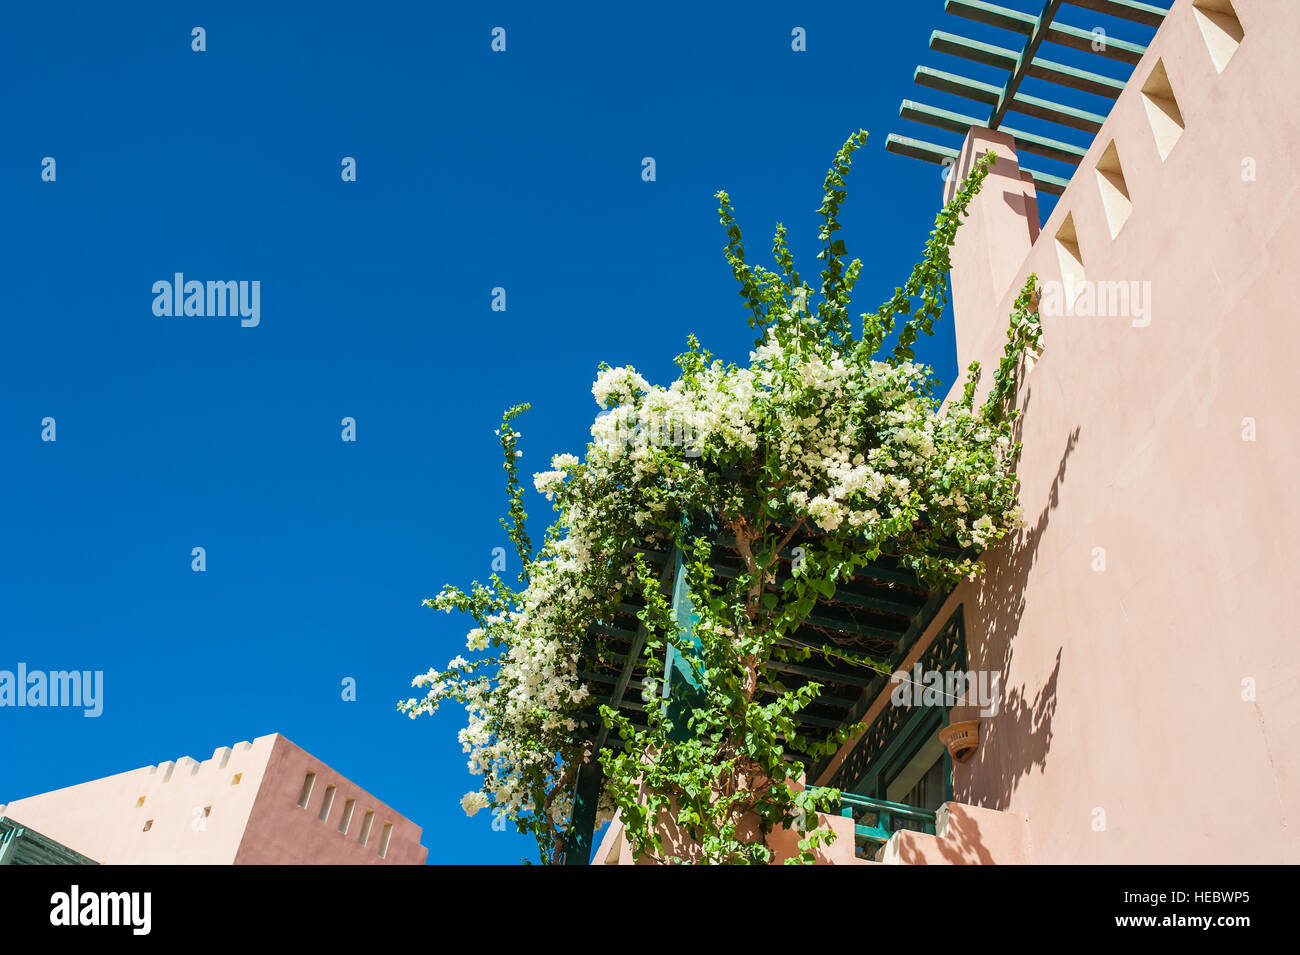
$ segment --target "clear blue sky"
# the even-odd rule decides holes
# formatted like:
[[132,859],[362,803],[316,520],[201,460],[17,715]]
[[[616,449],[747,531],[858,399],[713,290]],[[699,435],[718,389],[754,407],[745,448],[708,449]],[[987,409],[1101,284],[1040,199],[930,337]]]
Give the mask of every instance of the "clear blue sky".
[[[844,238],[866,263],[859,302],[874,307],[905,277],[931,227],[942,187],[938,168],[885,153],[886,133],[926,134],[896,119],[918,61],[954,69],[925,47],[931,28],[960,28],[936,0],[901,3],[751,4],[714,9],[710,4],[592,5],[584,12],[536,4],[308,4],[295,14],[268,3],[17,4],[0,41],[0,201],[6,235],[0,386],[0,668],[104,670],[104,715],[88,720],[77,710],[0,708],[0,802],[279,731],[423,826],[431,862],[512,862],[535,854],[525,837],[493,832],[486,812],[467,820],[457,802],[474,784],[455,738],[462,712],[412,721],[394,711],[414,675],[459,653],[469,623],[419,606],[443,584],[487,577],[503,501],[495,428],[504,407],[528,399],[535,408],[521,423],[527,471],[544,469],[552,452],[581,451],[596,407],[589,390],[598,362],[627,363],[664,382],[690,331],[721,356],[744,360],[752,339],[725,262],[713,191],[729,190],[753,252],[766,254],[775,221],[785,220],[803,273],[813,278],[821,177],[848,132],[865,126],[872,136],[855,163]],[[243,329],[236,318],[156,318],[151,284],[178,271],[193,279],[261,281],[261,325]],[[920,350],[949,383],[955,374],[950,322]],[[529,487],[535,540],[551,513]],[[341,157],[356,157],[358,182],[340,181]],[[492,27],[507,28],[507,53],[489,50]],[[791,52],[792,27],[807,28],[808,52]],[[492,287],[507,288],[507,312],[489,310]],[[342,417],[357,419],[358,442],[340,441]],[[191,52],[190,29],[207,29],[207,52]],[[57,419],[57,443],[40,441],[44,417]],[[657,159],[657,182],[641,181],[643,156]],[[57,159],[57,182],[40,180],[44,156]],[[341,700],[342,678],[357,679],[359,700]],[[190,570],[194,546],[206,548],[207,572]]]

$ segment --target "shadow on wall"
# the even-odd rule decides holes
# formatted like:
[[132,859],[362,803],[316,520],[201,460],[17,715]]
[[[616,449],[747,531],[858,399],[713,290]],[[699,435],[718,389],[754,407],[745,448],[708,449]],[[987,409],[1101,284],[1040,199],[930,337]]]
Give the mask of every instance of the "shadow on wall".
[[[943,838],[935,840],[932,847],[937,850],[945,862],[955,865],[992,865],[1002,860],[996,860],[985,845],[986,841],[978,822],[969,819],[955,834],[951,831]],[[912,842],[904,842],[900,845],[899,862],[906,865],[923,865],[932,863],[921,850],[919,844]]]
[[[988,573],[976,586],[974,613],[967,627],[969,667],[1001,675],[1002,693],[996,716],[980,720],[981,744],[969,763],[956,766],[956,800],[989,809],[1006,810],[1019,780],[1035,769],[1044,769],[1053,738],[1052,723],[1057,703],[1057,686],[1062,660],[1059,648],[1052,672],[1037,690],[1007,685],[1017,632],[1025,609],[1025,590],[1053,511],[1059,506],[1061,489],[1065,482],[1068,462],[1079,441],[1080,427],[1070,433],[1044,506],[1034,522],[1015,537],[1004,541],[986,559]],[[961,838],[953,849],[971,861],[990,861],[978,857],[988,854],[968,838]],[[951,721],[974,719],[978,714],[978,707],[960,706],[951,710]]]

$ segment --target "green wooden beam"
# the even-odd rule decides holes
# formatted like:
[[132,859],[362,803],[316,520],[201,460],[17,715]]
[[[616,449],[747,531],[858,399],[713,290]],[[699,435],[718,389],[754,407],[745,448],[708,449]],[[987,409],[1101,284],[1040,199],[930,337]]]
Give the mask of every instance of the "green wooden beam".
[[833,604],[841,604],[852,607],[864,608],[911,618],[922,609],[924,603],[908,603],[856,594],[837,587],[834,597],[830,598],[822,598],[825,602]]
[[1063,125],[1095,135],[1100,129],[1106,118],[1104,115],[1090,112],[1018,92],[1011,103],[1010,111]]
[[996,105],[1001,92],[1001,87],[967,78],[959,75],[919,65],[914,74],[914,81],[919,85],[954,95],[959,96],[990,106]]
[[[839,651],[835,656],[822,655],[821,659],[830,664],[839,663],[860,668],[867,671],[874,676],[881,675],[878,668],[880,664],[872,658],[849,651]],[[777,640],[776,645],[783,648],[792,649],[807,649],[817,653],[822,653],[824,644],[794,637],[785,637]],[[836,671],[829,671],[824,672],[832,673]]]
[[634,642],[638,632],[621,628],[610,626],[599,622],[589,625],[589,631],[608,637],[613,637],[629,641]]
[[929,45],[933,51],[963,58],[989,66],[1010,71],[1015,69],[1019,58],[1017,51],[984,43],[942,31],[935,30],[931,35]]
[[899,114],[901,118],[928,125],[964,136],[972,127],[979,127],[985,125],[982,118],[933,107],[910,100],[904,99],[900,105]]
[[1168,8],[1134,0],[1066,0],[1072,6],[1150,26],[1159,27],[1168,13]]
[[[631,646],[611,696],[609,705],[615,708],[620,706],[634,670],[639,660],[648,636],[648,629],[642,621],[638,627]],[[672,560],[665,559],[659,578],[660,588],[665,587],[676,567],[676,548],[674,544],[671,552]],[[602,726],[596,742],[597,751],[603,747],[608,738],[609,729]],[[620,610],[626,605],[620,604]]]
[[1116,100],[1125,87],[1125,81],[1116,79],[1040,58],[1035,58],[1029,65],[1026,71],[1027,75],[1081,91]]
[[1094,54],[1131,65],[1137,64],[1148,48],[1144,45],[1124,41],[1107,34],[1100,49],[1094,46],[1098,38],[1090,31],[1054,22],[1050,27],[1047,40],[1058,45]]
[[[1094,49],[1095,35],[1090,31],[1053,21],[1045,23],[1045,41],[1135,65],[1146,50],[1146,46],[1117,39],[1107,35],[1103,49]],[[1030,14],[979,0],[945,0],[945,11],[988,25],[1001,28],[1031,38],[1041,19]]]
[[1058,161],[1077,165],[1087,153],[1085,148],[1072,144],[1009,127],[1004,125],[1000,130],[1014,137],[1019,150],[1036,154]]
[[[963,135],[972,127],[983,125],[979,118],[934,107],[904,99],[900,107],[900,116],[905,119],[926,124]],[[1004,126],[1002,131],[1015,137],[1018,145],[1021,149],[1059,161],[1076,164],[1085,156],[1086,150],[1079,146]]]
[[[910,618],[924,606],[923,602],[909,604],[898,601],[879,598],[853,593],[838,587],[834,598],[820,598],[818,603],[842,604],[848,606],[874,610]],[[741,573],[737,568],[719,566],[714,568],[714,574],[725,579],[732,579]],[[765,590],[775,593],[781,593],[783,580],[779,579],[778,583],[765,585]]]
[[599,761],[593,758],[590,762],[582,764],[578,767],[572,814],[565,844],[564,865],[589,865],[593,847],[596,813],[603,781],[603,770]]
[[944,9],[948,13],[964,17],[971,20],[1018,33],[1029,37],[1037,23],[1037,16],[979,0],[945,0]]
[[[886,139],[886,150],[893,153],[937,164],[943,164],[945,159],[957,160],[959,149],[921,141],[891,133]],[[1030,172],[1037,191],[1056,196],[1060,196],[1068,185],[1069,180],[1037,170],[1022,167],[1022,171]],[[906,582],[909,577],[915,581],[914,575],[909,575],[896,571],[890,571],[891,574],[898,574]]]
[[843,633],[883,640],[896,644],[902,637],[905,630],[893,630],[855,622],[838,620],[819,614],[814,613],[807,615],[800,627],[818,628]]
[[1037,191],[1056,196],[1062,195],[1070,180],[1055,175],[1032,169],[1026,169],[1022,166],[1022,171],[1029,171]]
[[820,683],[833,683],[866,688],[873,680],[869,677],[838,673],[820,668],[780,661],[771,660],[767,662],[766,668],[778,672],[790,673],[807,677]]
[[917,159],[937,165],[943,165],[945,160],[956,162],[960,151],[949,146],[940,146],[936,143],[928,143],[921,139],[914,139],[909,136],[901,136],[896,133],[890,133],[885,140],[885,152],[892,152],[899,156],[906,156],[910,159]]
[[1045,5],[1027,39],[1023,48],[1018,54],[1015,62],[1010,68],[1011,74],[1006,82],[998,103],[994,108],[987,126],[994,129],[999,127],[1016,94],[1029,66],[1033,64],[1039,49],[1047,34],[1050,25],[1063,0],[1046,0]]

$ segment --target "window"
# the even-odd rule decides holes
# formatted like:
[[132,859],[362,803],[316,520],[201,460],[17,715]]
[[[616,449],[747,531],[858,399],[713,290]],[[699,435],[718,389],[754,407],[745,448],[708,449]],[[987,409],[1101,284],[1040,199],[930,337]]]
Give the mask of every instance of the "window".
[[313,772],[307,772],[297,805],[301,808],[307,808],[314,785],[316,774]]
[[150,831],[154,821],[153,819],[148,819],[144,824],[142,831],[146,832]]
[[327,820],[331,810],[335,792],[335,785],[328,785],[323,797],[318,815],[318,819],[322,821]]
[[363,846],[367,845],[373,821],[374,811],[366,810],[358,840],[358,843]]
[[237,785],[241,783],[242,777],[242,773],[237,773],[233,775],[231,785]]
[[339,832],[346,835],[350,827],[350,823],[355,805],[355,800],[349,797],[345,803],[338,829]]
[[385,858],[387,853],[393,827],[392,822],[386,822],[383,827],[378,849],[378,854],[380,858]]
[[146,798],[145,796],[140,796],[137,800],[136,804],[136,808],[141,808],[145,804]]

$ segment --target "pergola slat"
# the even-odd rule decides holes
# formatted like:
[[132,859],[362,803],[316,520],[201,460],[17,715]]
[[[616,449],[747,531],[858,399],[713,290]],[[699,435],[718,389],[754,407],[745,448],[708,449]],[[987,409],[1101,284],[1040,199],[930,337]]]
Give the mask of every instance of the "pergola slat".
[[1137,64],[1147,49],[1145,45],[1128,42],[1106,35],[1098,47],[1098,37],[1091,31],[1053,22],[1049,29],[1047,40],[1052,43],[1085,52],[1090,52],[1111,59],[1131,65]]
[[996,105],[1001,93],[1001,87],[955,74],[919,65],[914,74],[914,81],[919,85],[954,95],[959,96],[990,106]]
[[[945,0],[945,12],[1024,38],[1022,47],[1014,49],[941,30],[933,30],[928,43],[932,50],[1007,72],[1002,86],[921,65],[913,76],[916,84],[991,107],[988,120],[905,100],[899,112],[904,118],[963,135],[973,126],[1002,130],[1016,137],[1021,149],[1059,161],[1076,165],[1087,149],[1053,137],[1003,128],[1002,124],[1008,111],[1096,135],[1105,121],[1105,114],[1019,92],[1026,77],[1111,100],[1118,98],[1127,81],[1039,56],[1043,43],[1051,43],[1131,66],[1139,62],[1148,49],[1145,44],[1056,21],[1063,5],[1159,28],[1169,8],[1135,0],[1046,0],[1038,16],[985,0]],[[938,164],[950,165],[960,151],[937,143],[891,134],[886,143],[887,151]],[[1069,180],[1030,169],[1036,189],[1048,195],[1061,195]]]
[[1100,129],[1105,120],[1105,116],[1025,94],[1020,91],[1013,100],[1010,111],[1063,125],[1095,135]]
[[1086,154],[1086,150],[1076,145],[1004,126],[1002,131],[1015,137],[1018,146],[1021,150],[1059,161],[1077,165]]
[[[1097,37],[1093,32],[1053,21],[1046,24],[1045,41],[1091,53],[1135,65],[1147,48],[1143,45],[1124,41],[1107,35],[1101,48],[1094,47]],[[1023,12],[979,0],[946,0],[945,11],[968,19],[1030,37],[1038,26],[1041,18]]]
[[1035,58],[1029,65],[1026,71],[1027,75],[1073,89],[1116,100],[1125,87],[1124,81],[1041,58]]
[[979,118],[930,106],[910,100],[903,100],[900,106],[900,117],[906,119],[964,135],[971,127],[981,125],[983,120]]
[[1149,26],[1159,27],[1169,12],[1169,8],[1132,0],[1066,0],[1071,6]]
[[932,50],[966,59],[996,68],[1012,71],[1016,68],[1019,58],[1017,51],[973,40],[943,31],[936,30],[931,34],[929,45]]
[[809,678],[821,683],[833,683],[866,688],[872,684],[872,677],[867,677],[841,673],[804,665],[772,660],[766,663],[766,668],[779,672],[791,673]]
[[1034,15],[979,0],[945,0],[944,11],[981,23],[1019,33],[1029,37],[1039,19]]

